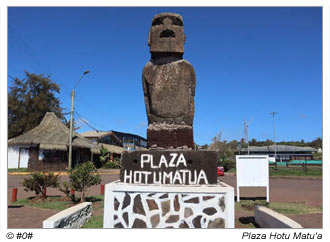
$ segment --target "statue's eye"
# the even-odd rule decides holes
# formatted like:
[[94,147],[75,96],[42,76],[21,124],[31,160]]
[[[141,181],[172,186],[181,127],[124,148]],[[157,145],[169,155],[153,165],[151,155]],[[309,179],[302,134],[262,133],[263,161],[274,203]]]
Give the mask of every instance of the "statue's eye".
[[183,24],[182,20],[176,17],[173,17],[172,20],[172,24],[174,25],[183,26]]
[[152,23],[152,26],[161,25],[163,24],[163,18],[159,18],[155,19]]

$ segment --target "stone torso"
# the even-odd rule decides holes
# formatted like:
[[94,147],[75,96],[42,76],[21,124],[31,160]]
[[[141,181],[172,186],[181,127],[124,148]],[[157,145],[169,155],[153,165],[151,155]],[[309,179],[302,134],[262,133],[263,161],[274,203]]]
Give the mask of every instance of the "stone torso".
[[196,80],[194,70],[191,64],[185,60],[179,60],[164,64],[158,65],[148,62],[144,68],[143,73],[143,84],[146,108],[148,117],[149,124],[156,123],[181,124],[192,125],[194,114],[194,100]]

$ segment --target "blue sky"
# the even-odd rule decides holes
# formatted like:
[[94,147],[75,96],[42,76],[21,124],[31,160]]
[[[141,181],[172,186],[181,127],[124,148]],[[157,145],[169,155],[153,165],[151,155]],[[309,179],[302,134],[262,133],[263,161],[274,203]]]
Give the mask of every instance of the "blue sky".
[[[95,8],[9,8],[8,25],[8,74],[13,77],[24,78],[24,71],[48,74],[61,86],[61,92],[58,96],[66,112],[70,112],[70,93],[74,85],[87,68],[91,72],[83,78],[76,89],[75,107],[80,116],[85,118],[92,126],[100,130],[116,130],[146,136],[147,121],[142,88],[142,69],[150,58],[147,40],[152,18],[156,14],[162,12],[176,12],[183,16],[186,39],[184,58],[194,66],[197,80],[195,102],[194,139],[197,144],[210,143],[213,137],[221,130],[223,140],[241,139],[244,135],[243,120],[250,122],[249,131],[249,139],[265,140],[273,138],[273,121],[270,112],[279,112],[276,116],[276,140],[301,140],[310,141],[322,135],[322,9],[297,7],[285,8],[278,7],[268,8],[241,7],[185,8],[170,7],[158,8],[153,7],[117,8],[111,7]],[[80,132],[91,130],[90,126],[81,124]]]

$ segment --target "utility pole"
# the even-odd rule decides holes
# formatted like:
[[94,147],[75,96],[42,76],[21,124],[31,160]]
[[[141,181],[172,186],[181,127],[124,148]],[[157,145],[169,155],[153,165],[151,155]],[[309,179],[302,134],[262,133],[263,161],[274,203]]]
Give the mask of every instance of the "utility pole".
[[273,117],[273,128],[274,142],[274,150],[275,164],[276,162],[276,152],[277,148],[276,145],[275,130],[275,115],[278,113],[276,112],[272,112],[270,113]]
[[221,131],[217,134],[216,139],[216,143],[217,141],[216,146],[217,151],[221,150],[220,149],[220,145],[222,133],[222,130],[219,130]]
[[69,149],[68,166],[68,170],[70,170],[72,166],[72,145],[73,127],[73,116],[74,108],[75,88],[83,77],[87,74],[89,73],[88,69],[87,71],[85,71],[81,77],[74,86],[72,90],[71,97],[71,103],[70,120],[70,124],[69,141]]
[[248,125],[244,119],[244,128],[245,142],[247,142],[248,150],[248,156],[249,154],[249,147],[248,132]]

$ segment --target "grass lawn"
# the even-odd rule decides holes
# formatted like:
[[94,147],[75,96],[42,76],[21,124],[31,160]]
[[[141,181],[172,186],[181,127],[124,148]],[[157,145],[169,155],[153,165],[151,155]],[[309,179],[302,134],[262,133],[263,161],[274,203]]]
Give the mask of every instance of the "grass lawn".
[[27,168],[16,168],[14,169],[8,169],[8,173],[15,172],[27,172],[31,171]]
[[318,213],[322,213],[322,208],[314,206],[310,206],[303,203],[292,203],[274,202],[268,203],[264,200],[256,201],[246,200],[242,200],[238,203],[237,201],[235,204],[235,210],[237,211],[241,210],[242,211],[249,211],[253,212],[254,211],[254,207],[255,205],[259,205],[267,207],[275,211],[285,215],[292,214],[301,214]]
[[[64,196],[48,196],[46,200],[42,200],[38,197],[32,197],[24,199],[20,199],[15,202],[11,203],[11,205],[21,205],[40,208],[43,209],[50,209],[54,210],[61,211],[78,204],[80,197],[76,196],[76,202],[71,201],[71,199]],[[91,219],[82,228],[103,228],[103,215],[102,211],[104,207],[104,195],[97,195],[95,196],[89,196],[85,198],[86,202],[92,202],[93,211],[97,214],[102,214],[102,215],[92,215]]]
[[272,176],[313,176],[317,177],[322,176],[322,166],[311,166],[307,167],[307,172],[304,170],[303,170],[301,166],[297,167],[288,167],[290,168],[284,167],[278,167],[276,172],[275,167],[270,167],[269,171],[269,175]]
[[95,215],[97,216],[92,216],[90,220],[82,227],[84,228],[103,228],[103,215]]
[[14,205],[22,205],[26,206],[35,207],[46,209],[63,210],[71,206],[76,205],[70,201],[64,201],[62,197],[58,196],[50,196],[45,200],[44,201],[37,199],[35,199],[35,197],[23,199],[20,199],[15,202],[11,203]]
[[322,207],[310,206],[303,203],[294,203],[272,202],[268,203],[264,200],[255,201],[249,200],[241,200],[239,203],[235,201],[235,212],[241,212],[244,214],[248,214],[248,216],[242,217],[235,219],[235,224],[242,228],[259,228],[255,221],[254,216],[254,206],[258,205],[267,207],[286,216],[291,215],[303,214],[318,213],[322,213]]
[[[12,205],[21,205],[46,209],[63,210],[72,206],[76,205],[80,199],[80,197],[76,196],[76,202],[71,201],[69,198],[58,196],[48,196],[46,200],[42,200],[36,197],[32,197],[24,199],[20,199],[15,202],[12,203]],[[102,195],[98,195],[96,196],[92,196],[86,197],[86,202],[92,202],[93,204],[93,210],[96,210],[103,209],[104,205],[104,196]]]
[[86,198],[86,202],[92,202],[93,204],[93,210],[95,211],[100,210],[104,208],[104,195],[97,195],[95,196],[90,196]]

